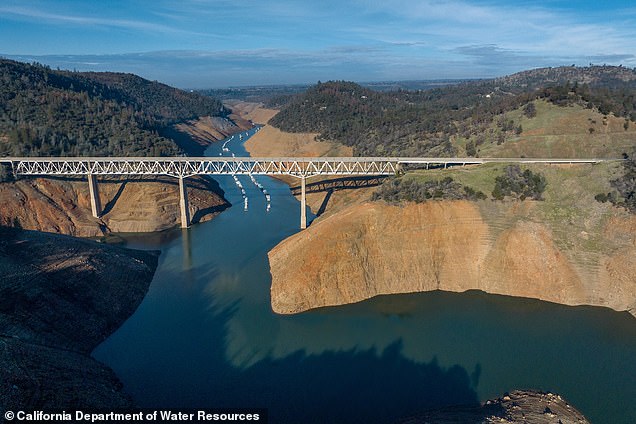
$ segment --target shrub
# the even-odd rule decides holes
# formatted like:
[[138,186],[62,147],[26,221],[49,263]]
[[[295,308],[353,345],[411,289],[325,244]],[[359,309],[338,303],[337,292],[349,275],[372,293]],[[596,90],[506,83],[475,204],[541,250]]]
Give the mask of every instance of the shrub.
[[[632,213],[636,213],[636,151],[630,156],[624,153],[623,157],[626,159],[623,163],[624,171],[624,175],[610,182],[611,186],[618,191],[606,194],[606,201],[610,201],[611,203],[625,207]],[[598,201],[602,201],[603,197],[602,195],[598,195],[594,198]]]
[[519,165],[510,165],[506,167],[504,175],[496,177],[495,182],[495,186],[492,193],[493,197],[498,200],[503,200],[506,196],[521,200],[528,198],[536,200],[542,200],[542,195],[547,185],[545,177],[538,173],[534,173],[528,169],[522,171]]
[[472,200],[486,199],[488,197],[484,193],[462,185],[456,182],[450,177],[443,178],[445,179],[434,181],[422,181],[412,178],[395,178],[387,181],[372,195],[372,200],[384,200],[390,203],[396,204],[406,201],[410,201],[420,203],[432,199],[440,200],[444,199],[451,200],[457,200],[461,199]]
[[0,182],[4,182],[13,181],[14,179],[13,173],[10,165],[6,163],[0,163]]

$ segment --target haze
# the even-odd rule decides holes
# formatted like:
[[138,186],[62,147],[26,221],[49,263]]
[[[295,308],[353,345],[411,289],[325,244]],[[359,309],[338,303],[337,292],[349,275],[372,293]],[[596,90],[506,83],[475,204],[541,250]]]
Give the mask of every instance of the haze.
[[207,88],[244,85],[307,83],[319,80],[342,79],[361,81],[491,77],[542,66],[602,64],[636,67],[636,9],[629,1],[562,1],[558,0],[528,1],[413,1],[403,0],[303,1],[281,0],[259,1],[199,0],[166,1],[122,0],[104,2],[5,0],[0,7],[0,55],[17,60],[38,62],[65,69],[130,72],[182,88]]

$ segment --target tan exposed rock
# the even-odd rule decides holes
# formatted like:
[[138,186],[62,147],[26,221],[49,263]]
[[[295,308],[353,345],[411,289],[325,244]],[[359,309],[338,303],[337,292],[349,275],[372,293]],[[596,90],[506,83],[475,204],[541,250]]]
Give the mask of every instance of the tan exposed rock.
[[245,147],[253,157],[275,157],[284,156],[307,157],[332,156],[352,156],[352,148],[338,144],[324,141],[315,141],[316,134],[310,133],[288,133],[271,126],[265,126],[245,143]]
[[238,116],[245,120],[251,121],[257,124],[266,124],[272,117],[278,113],[278,110],[274,109],[265,108],[261,103],[240,101],[230,101],[225,104],[231,108],[235,116]]
[[[278,157],[282,156],[301,157],[342,156],[352,156],[352,148],[330,141],[316,141],[317,133],[288,133],[271,126],[265,125],[261,130],[253,136],[245,143],[245,147],[252,157]],[[240,102],[232,102],[231,106],[234,114],[259,124],[265,124],[278,113],[278,110],[264,108],[260,103]]]
[[549,424],[553,423],[570,424],[589,424],[588,420],[577,410],[558,394],[524,390],[516,390],[497,399],[488,400],[485,404],[478,406],[462,406],[448,407],[426,412],[424,414],[399,421],[398,424],[434,424],[477,423],[489,424],[499,423]]
[[[382,294],[437,290],[456,291],[478,289],[491,293],[533,298],[571,305],[587,304],[605,306],[634,313],[636,304],[636,247],[630,246],[600,256],[597,273],[585,272],[557,247],[548,228],[543,224],[521,220],[500,231],[495,231],[485,222],[476,203],[464,201],[443,201],[406,205],[401,207],[375,202],[353,205],[315,223],[305,230],[283,241],[269,253],[272,278],[271,297],[274,311],[280,313],[294,313],[318,307],[351,303]],[[516,204],[513,209],[523,212]]]
[[[636,218],[611,214],[601,233],[597,234],[594,228],[605,212],[599,204],[578,230],[572,225],[573,234],[554,236],[550,224],[540,221],[547,213],[534,202],[513,202],[505,204],[458,202],[432,202],[401,207],[369,202],[373,187],[352,190],[307,192],[307,204],[314,213],[321,212],[320,218],[307,229],[283,241],[269,253],[272,281],[272,308],[278,313],[294,313],[317,307],[355,302],[381,294],[436,290],[461,291],[478,289],[491,293],[534,298],[571,305],[586,304],[608,306],[618,310],[628,310],[636,316]],[[317,142],[314,134],[289,134],[270,127],[265,127],[245,144],[252,156],[299,156],[352,155],[345,147],[331,142]],[[262,109],[256,104],[238,104],[240,113],[253,119],[258,116],[266,123],[276,111]],[[576,243],[574,251],[564,252],[558,245]],[[604,247],[590,248],[573,239],[584,240]],[[283,179],[293,188],[300,184],[294,179]],[[557,213],[563,212],[560,201],[555,200]]]
[[484,274],[480,281],[479,288],[487,292],[508,295],[541,299],[560,303],[574,305],[586,302],[586,295],[583,285],[577,273],[566,257],[555,247],[551,235],[545,226],[541,224],[528,222],[522,222],[503,232],[497,239],[483,264]]
[[355,302],[380,294],[401,293],[441,289],[464,291],[465,281],[477,282],[479,277],[479,267],[487,252],[486,236],[488,228],[481,220],[478,208],[473,204],[464,201],[450,203],[434,202],[397,207],[376,203],[367,203],[348,208],[313,225],[309,229],[291,237],[274,248],[269,254],[272,277],[272,306],[277,313],[292,313],[315,307]]

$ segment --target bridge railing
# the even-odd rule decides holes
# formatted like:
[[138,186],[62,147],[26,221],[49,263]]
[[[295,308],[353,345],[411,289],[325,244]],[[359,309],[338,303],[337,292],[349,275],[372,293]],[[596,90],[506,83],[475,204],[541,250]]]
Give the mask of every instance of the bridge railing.
[[425,165],[459,165],[493,163],[595,163],[614,159],[582,159],[488,158],[415,158],[393,157],[332,157],[310,158],[255,158],[249,157],[219,158],[166,157],[78,158],[26,158],[0,158],[0,162],[10,162],[16,175],[165,175],[181,178],[197,175],[232,175],[236,174],[289,175],[301,178],[319,175],[389,175],[397,173],[402,165],[418,164]]

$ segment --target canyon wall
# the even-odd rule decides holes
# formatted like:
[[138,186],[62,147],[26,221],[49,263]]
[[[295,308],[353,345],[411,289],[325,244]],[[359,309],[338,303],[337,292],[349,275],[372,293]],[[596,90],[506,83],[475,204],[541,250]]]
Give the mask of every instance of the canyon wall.
[[[175,178],[163,177],[145,178],[115,179],[100,178],[98,184],[101,202],[104,212],[101,218],[94,218],[91,213],[88,184],[85,179],[29,178],[10,183],[0,183],[0,225],[14,226],[32,230],[65,234],[83,237],[97,237],[113,232],[149,232],[160,231],[180,225],[179,196],[178,182]],[[187,179],[190,211],[193,223],[207,221],[230,205],[222,197],[215,182],[204,178],[194,177]]]
[[[617,218],[607,223],[605,237],[612,240],[617,247],[611,251],[592,255],[583,263],[560,250],[548,225],[523,219],[512,220],[510,224],[497,226],[484,217],[479,202],[457,201],[434,201],[418,204],[412,203],[396,207],[382,202],[367,202],[350,206],[314,223],[307,229],[283,241],[269,253],[272,278],[271,299],[274,311],[282,314],[295,313],[313,308],[357,302],[377,295],[440,290],[459,292],[476,289],[490,293],[539,299],[569,305],[598,305],[636,313],[636,217]],[[501,215],[523,215],[523,207],[532,208],[534,202],[510,202],[499,205]]]

